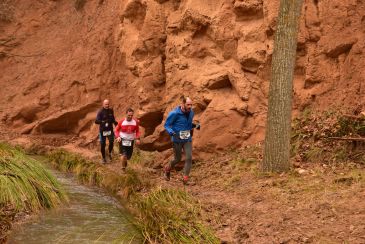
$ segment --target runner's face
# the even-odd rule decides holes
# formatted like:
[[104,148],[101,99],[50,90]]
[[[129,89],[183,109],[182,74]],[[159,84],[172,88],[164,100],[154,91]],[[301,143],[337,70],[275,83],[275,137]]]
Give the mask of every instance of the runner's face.
[[106,109],[110,108],[109,107],[109,101],[104,101],[103,103],[103,107]]
[[192,107],[192,101],[191,100],[187,100],[185,104],[184,105],[184,109],[186,112],[190,112],[190,111]]
[[134,112],[133,114],[133,112],[128,112],[127,115],[127,121],[131,121],[133,117]]

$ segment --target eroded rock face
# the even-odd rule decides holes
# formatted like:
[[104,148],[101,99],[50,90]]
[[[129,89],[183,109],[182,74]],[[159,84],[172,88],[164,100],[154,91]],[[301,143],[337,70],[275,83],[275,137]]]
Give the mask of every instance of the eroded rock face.
[[[243,144],[263,140],[266,117],[268,88],[275,27],[279,1],[257,0],[131,0],[89,1],[81,8],[76,8],[71,1],[9,1],[10,19],[0,20],[0,80],[2,87],[0,91],[0,116],[4,124],[25,133],[61,133],[77,135],[82,141],[95,141],[97,137],[97,126],[92,123],[103,98],[110,98],[117,118],[122,119],[128,106],[134,108],[143,128],[144,136],[142,149],[164,151],[172,145],[163,128],[164,121],[169,111],[178,105],[178,98],[182,95],[190,96],[195,104],[196,120],[202,124],[202,130],[195,132],[194,146],[204,153],[237,147]],[[326,108],[337,104],[356,107],[364,105],[363,73],[365,58],[363,52],[364,41],[365,3],[353,0],[339,1],[308,1],[304,3],[301,17],[294,85],[294,110],[299,111],[310,105]]]

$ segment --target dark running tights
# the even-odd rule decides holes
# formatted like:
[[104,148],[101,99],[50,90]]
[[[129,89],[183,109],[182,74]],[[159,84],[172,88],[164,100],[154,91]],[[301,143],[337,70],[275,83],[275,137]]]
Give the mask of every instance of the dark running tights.
[[[106,141],[102,143],[101,144],[101,153],[103,158],[105,158],[105,153]],[[109,140],[109,149],[108,147],[109,151],[109,153],[110,155],[113,149],[113,141],[111,140]]]

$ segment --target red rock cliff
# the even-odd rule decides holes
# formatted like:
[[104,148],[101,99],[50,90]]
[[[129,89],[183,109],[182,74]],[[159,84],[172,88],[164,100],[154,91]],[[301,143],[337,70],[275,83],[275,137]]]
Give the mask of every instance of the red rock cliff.
[[[88,143],[97,139],[97,127],[92,123],[103,98],[110,98],[118,119],[122,117],[126,108],[130,106],[135,108],[144,130],[144,148],[148,150],[163,150],[170,146],[162,125],[168,112],[178,104],[178,98],[183,94],[190,96],[195,104],[196,120],[202,124],[203,130],[196,133],[194,145],[206,152],[221,148],[233,147],[263,139],[274,32],[279,1],[253,0],[89,0],[44,0],[40,1],[0,0],[0,120],[9,128],[24,133],[41,134],[74,134]],[[344,105],[359,109],[364,105],[364,70],[365,58],[363,51],[365,36],[365,2],[357,0],[306,0],[302,11],[294,85],[294,111],[300,111],[309,106],[316,106],[323,109],[338,105]]]

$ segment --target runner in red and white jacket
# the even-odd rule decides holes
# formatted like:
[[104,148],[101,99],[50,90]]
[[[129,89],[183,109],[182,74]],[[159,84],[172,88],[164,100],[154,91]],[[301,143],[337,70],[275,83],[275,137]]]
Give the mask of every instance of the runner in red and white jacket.
[[118,122],[118,124],[115,129],[115,137],[116,137],[119,144],[119,148],[122,162],[122,169],[125,170],[127,166],[127,160],[128,160],[132,157],[133,151],[134,141],[136,142],[136,146],[140,144],[140,139],[139,122],[137,119],[133,118],[134,110],[128,107],[127,112],[127,117]]

